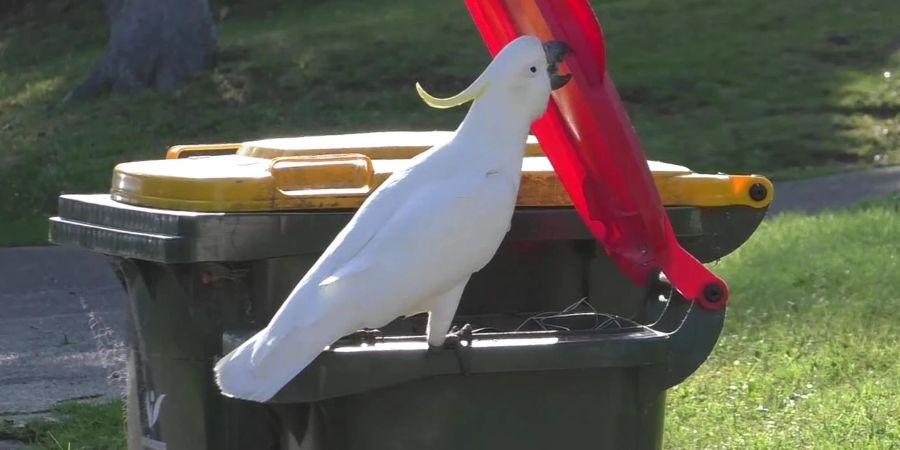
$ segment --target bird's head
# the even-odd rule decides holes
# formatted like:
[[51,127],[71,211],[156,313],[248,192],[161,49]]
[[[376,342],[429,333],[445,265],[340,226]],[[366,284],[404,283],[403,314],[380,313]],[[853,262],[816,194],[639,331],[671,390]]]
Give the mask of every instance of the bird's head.
[[545,112],[551,91],[562,87],[571,79],[571,74],[562,75],[558,74],[558,67],[567,53],[572,51],[568,45],[560,41],[551,41],[542,44],[538,38],[531,36],[521,36],[508,44],[502,49],[479,77],[468,87],[457,95],[447,98],[437,98],[429,94],[417,82],[416,87],[419,94],[428,105],[437,108],[451,108],[477,99],[490,97],[497,101],[509,104],[527,113],[530,120],[536,120]]

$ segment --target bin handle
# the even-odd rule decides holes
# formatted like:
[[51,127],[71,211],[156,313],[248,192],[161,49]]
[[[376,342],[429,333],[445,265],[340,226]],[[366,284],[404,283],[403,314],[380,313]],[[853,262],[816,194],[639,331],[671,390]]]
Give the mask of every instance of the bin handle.
[[364,154],[349,154],[319,155],[286,156],[272,159],[268,170],[274,179],[276,192],[284,197],[295,198],[336,197],[364,197],[370,193],[374,184],[375,173],[371,159]]
[[234,154],[241,148],[241,144],[228,143],[222,144],[183,145],[171,146],[166,153],[166,159],[181,159],[193,156],[212,154]]

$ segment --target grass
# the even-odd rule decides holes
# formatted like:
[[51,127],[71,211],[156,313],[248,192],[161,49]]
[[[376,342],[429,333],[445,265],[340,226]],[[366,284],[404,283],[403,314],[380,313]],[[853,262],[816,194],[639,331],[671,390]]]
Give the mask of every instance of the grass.
[[[812,216],[787,215],[765,222],[746,245],[719,263],[715,270],[730,283],[732,294],[725,329],[711,357],[692,377],[669,392],[664,449],[894,449],[900,437],[900,347],[895,336],[900,317],[900,200],[900,195],[851,210]],[[61,443],[72,442],[72,448],[104,449],[123,444],[121,402],[96,406],[73,404],[62,406],[63,422],[32,425],[27,428],[38,449],[58,449],[50,434]]]
[[[231,0],[227,12],[220,2],[214,7],[220,22],[221,53],[218,68],[171,94],[144,93],[65,107],[58,102],[84,76],[103,51],[106,39],[103,13],[99,3],[56,0],[28,4],[24,11],[0,19],[0,178],[5,194],[0,200],[0,245],[40,244],[46,237],[45,217],[55,211],[57,195],[66,192],[101,192],[108,189],[111,169],[117,162],[160,157],[167,145],[242,140],[262,137],[371,130],[453,128],[465,111],[438,112],[422,107],[411,86],[418,79],[439,95],[462,89],[488,62],[487,54],[461,2],[336,0],[291,2]],[[594,3],[608,38],[610,69],[650,158],[685,164],[699,171],[754,172],[779,177],[795,177],[900,160],[900,30],[893,19],[900,16],[900,2],[884,0],[687,1],[647,0],[599,0]]]
[[900,315],[900,195],[892,199],[853,210],[814,216],[785,216],[765,223],[746,246],[722,261],[715,270],[730,282],[732,293],[725,329],[712,356],[693,377],[670,393],[665,447],[671,449],[889,449],[900,443],[900,349],[896,336]]
[[122,401],[110,401],[101,403],[86,403],[72,402],[62,404],[55,409],[55,419],[29,422],[24,426],[17,426],[4,422],[0,422],[0,439],[14,439],[27,443],[30,450],[118,450],[126,448],[123,418],[124,414]]

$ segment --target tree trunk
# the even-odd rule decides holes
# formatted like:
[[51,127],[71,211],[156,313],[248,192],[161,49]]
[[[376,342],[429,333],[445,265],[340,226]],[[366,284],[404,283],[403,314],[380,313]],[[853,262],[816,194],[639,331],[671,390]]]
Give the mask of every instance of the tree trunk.
[[107,53],[83,82],[67,95],[66,100],[78,100],[91,98],[110,90],[117,94],[148,88],[165,91],[174,89],[188,76],[211,68],[217,48],[216,29],[207,0],[105,0],[110,27],[109,47]]

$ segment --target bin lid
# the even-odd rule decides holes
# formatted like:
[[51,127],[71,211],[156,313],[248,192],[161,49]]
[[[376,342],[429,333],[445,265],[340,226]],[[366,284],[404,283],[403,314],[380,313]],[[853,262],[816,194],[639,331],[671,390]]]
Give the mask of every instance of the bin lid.
[[[448,141],[453,132],[436,131],[432,132],[383,132],[271,139],[234,144],[181,145],[170,148],[165,159],[124,163],[115,166],[110,195],[118,202],[155,208],[209,212],[238,212],[296,210],[328,210],[357,208],[373,190],[395,171],[409,164],[409,159],[433,146]],[[757,208],[766,207],[771,201],[773,189],[768,179],[758,176],[696,174],[686,167],[649,160],[649,166],[665,206],[725,206],[744,205]],[[528,136],[517,207],[571,207],[569,197],[534,136]],[[759,186],[767,193],[760,201]]]

